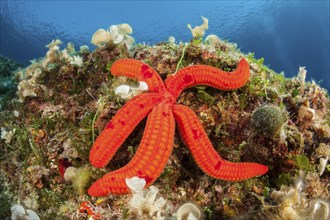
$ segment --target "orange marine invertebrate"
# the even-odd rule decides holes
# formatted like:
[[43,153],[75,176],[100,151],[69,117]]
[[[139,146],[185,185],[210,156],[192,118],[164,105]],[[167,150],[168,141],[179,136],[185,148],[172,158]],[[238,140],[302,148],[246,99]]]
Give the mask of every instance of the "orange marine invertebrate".
[[79,207],[79,212],[82,213],[87,213],[88,215],[88,219],[91,220],[96,220],[101,219],[102,216],[101,215],[97,213],[95,209],[97,209],[89,202],[82,202]]
[[268,170],[267,166],[255,163],[235,163],[224,160],[214,149],[197,116],[192,110],[185,106],[176,104],[176,100],[184,89],[198,85],[205,85],[224,90],[231,90],[241,87],[248,81],[250,74],[249,65],[244,57],[239,63],[235,71],[229,72],[222,71],[214,67],[203,65],[196,65],[183,68],[174,75],[169,76],[164,83],[157,72],[145,63],[131,59],[122,59],[115,62],[111,68],[111,73],[115,76],[125,76],[140,81],[145,81],[149,89],[148,93],[138,95],[124,105],[111,120],[95,142],[90,152],[90,163],[96,167],[103,167],[111,160],[115,153],[129,135],[142,119],[148,115],[146,126],[141,142],[136,153],[133,158],[126,166],[105,175],[93,184],[87,192],[92,196],[104,196],[110,193],[115,194],[122,194],[130,192],[124,179],[137,176],[146,180],[147,186],[153,183],[161,174],[171,154],[173,146],[176,120],[181,137],[191,153],[198,166],[207,174],[215,178],[231,181],[239,181],[265,174]]

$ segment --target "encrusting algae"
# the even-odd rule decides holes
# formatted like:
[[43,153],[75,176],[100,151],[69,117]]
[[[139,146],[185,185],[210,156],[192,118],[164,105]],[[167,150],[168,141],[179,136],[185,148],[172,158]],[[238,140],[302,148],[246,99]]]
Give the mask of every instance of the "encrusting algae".
[[[130,35],[134,32],[128,24],[113,25],[107,30],[100,29],[94,35],[92,41],[97,47],[93,52],[83,45],[78,52],[71,42],[61,50],[61,40],[54,40],[47,46],[49,50],[44,58],[32,61],[30,66],[13,71],[5,78],[17,87],[15,98],[10,91],[1,100],[0,124],[1,130],[0,219],[7,219],[23,210],[29,210],[42,219],[188,219],[214,219],[231,218],[288,219],[292,218],[329,219],[330,173],[329,157],[330,135],[330,99],[326,91],[313,82],[306,82],[307,68],[300,67],[296,78],[286,78],[263,65],[263,58],[256,59],[253,53],[243,54],[235,44],[225,41],[214,35],[204,36],[209,24],[207,19],[203,18],[204,24],[190,29],[193,39],[187,43],[175,43],[175,39],[155,45],[136,44]],[[89,161],[89,153],[92,145],[98,143],[97,138],[106,127],[112,127],[108,123],[125,104],[152,94],[157,98],[159,94],[150,92],[162,88],[161,84],[149,83],[145,78],[134,80],[123,77],[116,77],[108,71],[118,66],[123,58],[147,67],[161,83],[180,76],[180,72],[202,65],[230,73],[239,67],[239,62],[244,59],[249,67],[250,77],[246,79],[247,83],[237,84],[232,91],[223,91],[206,86],[191,87],[183,91],[174,83],[165,83],[167,90],[175,94],[176,102],[164,93],[159,100],[171,101],[173,108],[161,103],[161,114],[173,111],[175,119],[180,119],[177,125],[184,137],[181,141],[177,132],[171,129],[169,148],[174,148],[150,183],[144,173],[135,173],[129,176],[122,175],[122,185],[129,194],[117,196],[109,191],[99,198],[88,195],[87,190],[97,179],[126,165],[141,151],[139,145],[145,128],[150,122],[141,119],[125,136],[127,136],[107,166],[101,169],[94,168]],[[268,166],[268,172],[254,173],[264,175],[238,182],[230,182],[213,178],[207,161],[203,161],[186,147],[200,132],[187,134],[186,117],[199,123],[197,127],[203,129],[203,137],[208,137],[210,143],[198,142],[199,150],[197,154],[211,156],[205,145],[214,146],[213,155],[221,155],[224,161],[239,163],[247,161]],[[146,169],[152,171],[153,158],[144,161],[142,156],[137,163],[143,162]],[[194,159],[201,165],[202,169],[197,166]],[[174,128],[174,119],[169,122]],[[235,83],[228,80],[227,85]],[[135,71],[128,70],[126,75]],[[123,118],[117,118],[119,124]]]

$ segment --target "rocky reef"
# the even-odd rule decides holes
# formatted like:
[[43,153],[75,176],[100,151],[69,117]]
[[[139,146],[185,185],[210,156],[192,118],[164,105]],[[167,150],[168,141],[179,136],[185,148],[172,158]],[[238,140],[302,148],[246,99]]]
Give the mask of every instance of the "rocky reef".
[[[182,30],[192,32],[192,41],[176,43],[174,37],[155,45],[135,44],[131,35],[133,30],[128,24],[112,25],[109,30],[100,29],[94,34],[92,42],[98,47],[91,52],[86,45],[77,50],[71,42],[63,48],[60,40],[54,40],[47,46],[49,50],[44,57],[34,61],[26,68],[11,68],[6,77],[12,76],[18,83],[0,87],[1,91],[12,95],[12,85],[15,85],[16,96],[7,101],[0,113],[0,125],[1,129],[0,150],[0,219],[11,219],[15,207],[32,211],[42,219],[185,219],[189,218],[220,219],[297,219],[307,217],[311,219],[329,219],[330,179],[330,100],[327,91],[314,82],[305,82],[306,68],[300,67],[296,77],[286,78],[283,73],[276,73],[263,64],[263,58],[257,59],[253,53],[243,54],[235,44],[225,41],[214,35],[204,36],[209,24],[207,19],[203,17],[204,25]],[[134,130],[108,165],[102,169],[97,169],[90,165],[89,152],[96,138],[113,116],[138,89],[141,94],[145,89],[138,82],[121,77],[113,77],[109,72],[113,62],[122,58],[130,58],[143,61],[155,69],[163,79],[182,68],[194,64],[210,65],[226,71],[233,71],[241,58],[245,58],[250,65],[251,76],[249,82],[241,88],[231,91],[223,91],[203,86],[185,90],[177,101],[190,107],[198,116],[215,149],[224,159],[236,162],[250,161],[266,165],[270,168],[266,175],[239,182],[227,182],[209,177],[198,168],[185,145],[176,133],[174,141],[174,149],[165,169],[156,182],[148,189],[142,189],[138,179],[138,189],[129,182],[133,194],[121,196],[110,195],[102,198],[91,198],[86,191],[93,182],[109,171],[118,169],[128,163],[136,151],[142,136],[145,120]],[[119,92],[118,87],[125,89]]]
[[23,66],[14,61],[0,55],[0,110],[4,109],[8,103],[12,98],[14,98],[17,86],[18,80],[20,79],[16,79],[15,76],[14,71]]

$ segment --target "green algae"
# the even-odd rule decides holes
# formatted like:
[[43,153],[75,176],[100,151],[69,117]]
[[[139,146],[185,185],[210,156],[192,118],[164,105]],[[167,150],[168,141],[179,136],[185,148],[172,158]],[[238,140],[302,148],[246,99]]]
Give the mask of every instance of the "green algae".
[[310,163],[308,157],[304,155],[296,155],[294,158],[295,161],[297,166],[298,166],[299,169],[306,170],[310,169]]
[[275,179],[275,183],[278,188],[281,188],[282,185],[291,185],[292,181],[292,175],[289,173],[283,173],[279,175],[277,179]]
[[201,99],[203,101],[211,106],[214,104],[215,100],[215,98],[206,91],[205,92],[206,87],[202,86],[198,86],[197,89],[197,97]]
[[6,217],[10,216],[10,208],[12,204],[13,196],[10,191],[8,187],[8,182],[7,182],[1,172],[0,177],[0,213],[0,217],[1,219],[5,219]]

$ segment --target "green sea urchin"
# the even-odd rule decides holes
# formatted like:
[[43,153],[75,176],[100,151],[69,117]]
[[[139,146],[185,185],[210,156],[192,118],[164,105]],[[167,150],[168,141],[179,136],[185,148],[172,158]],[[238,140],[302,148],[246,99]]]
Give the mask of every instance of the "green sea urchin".
[[285,121],[284,120],[283,115],[281,111],[278,107],[272,106],[265,106],[259,108],[253,112],[252,117],[252,123],[255,128],[261,133],[267,136],[273,136],[279,132]]

